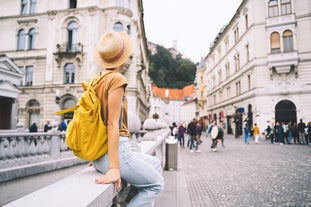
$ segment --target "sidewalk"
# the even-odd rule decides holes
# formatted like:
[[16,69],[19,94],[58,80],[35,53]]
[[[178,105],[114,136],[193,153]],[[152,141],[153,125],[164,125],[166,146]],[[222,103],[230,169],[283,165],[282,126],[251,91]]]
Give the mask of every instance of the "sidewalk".
[[255,144],[252,139],[249,145],[244,144],[243,137],[236,139],[231,135],[225,135],[225,148],[222,148],[219,142],[217,152],[210,151],[210,146],[211,142],[210,138],[202,137],[203,142],[200,146],[201,153],[190,152],[188,148],[178,148],[178,171],[164,171],[164,175],[166,184],[164,191],[157,200],[156,207],[217,207],[221,206],[226,207],[237,206],[241,207],[286,206],[291,206],[300,207],[311,206],[311,146],[303,145],[280,145],[272,144],[268,141],[260,140],[259,144]]

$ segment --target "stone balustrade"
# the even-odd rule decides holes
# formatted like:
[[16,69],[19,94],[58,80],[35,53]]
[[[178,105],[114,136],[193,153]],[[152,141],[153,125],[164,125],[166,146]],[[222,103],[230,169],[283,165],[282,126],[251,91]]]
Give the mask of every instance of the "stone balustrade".
[[[118,203],[123,201],[130,187],[129,185],[124,185],[122,189],[119,193],[116,192],[114,184],[100,185],[94,183],[95,179],[101,176],[101,174],[91,167],[86,167],[86,168],[66,178],[23,197],[5,205],[5,207],[26,206],[39,207],[43,206],[47,207],[62,206],[68,206],[81,207],[90,206],[88,207],[99,206],[104,207],[119,206]],[[143,137],[136,142],[136,137],[132,137],[131,140],[132,145],[135,150],[158,157],[161,161],[163,167],[165,164],[165,139],[170,135],[169,129],[160,129],[146,134],[146,139]]]
[[86,162],[73,156],[71,151],[67,147],[65,141],[65,133],[52,128],[52,130],[48,132],[28,133],[30,132],[14,132],[0,133],[0,182],[22,177],[66,167]]

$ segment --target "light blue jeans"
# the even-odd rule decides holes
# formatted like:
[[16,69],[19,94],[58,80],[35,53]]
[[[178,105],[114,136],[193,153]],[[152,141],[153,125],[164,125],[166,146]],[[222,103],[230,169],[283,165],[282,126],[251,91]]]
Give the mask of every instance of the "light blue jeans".
[[[133,152],[132,153],[131,146],[129,143],[129,138],[125,137],[119,137],[119,159],[121,178],[136,188],[137,193],[127,205],[127,207],[151,207],[152,204],[158,196],[160,192],[164,190],[164,180],[161,174],[162,169],[161,164],[159,159],[153,156],[141,153]],[[105,174],[108,171],[109,167],[108,152],[104,155],[96,160],[92,162],[95,169]]]

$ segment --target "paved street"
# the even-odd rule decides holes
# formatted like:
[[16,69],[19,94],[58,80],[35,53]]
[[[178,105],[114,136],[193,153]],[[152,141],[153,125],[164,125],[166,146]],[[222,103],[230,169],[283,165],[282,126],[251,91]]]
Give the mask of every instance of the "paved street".
[[[203,135],[203,142],[200,146],[201,153],[191,152],[186,148],[179,148],[179,167],[178,171],[183,171],[185,178],[189,195],[190,203],[191,207],[234,207],[248,207],[252,206],[265,207],[275,206],[282,207],[288,206],[293,207],[304,207],[311,206],[311,146],[301,145],[277,145],[263,140],[257,145],[252,142],[248,145],[243,144],[243,138],[236,139],[230,135],[225,138],[225,148],[222,148],[219,142],[217,152],[210,151],[211,140]],[[185,193],[177,193],[177,200],[185,196]],[[173,176],[169,173],[175,173],[166,171],[164,177]],[[158,205],[163,203],[163,196],[159,201]],[[176,191],[180,191],[177,187]]]

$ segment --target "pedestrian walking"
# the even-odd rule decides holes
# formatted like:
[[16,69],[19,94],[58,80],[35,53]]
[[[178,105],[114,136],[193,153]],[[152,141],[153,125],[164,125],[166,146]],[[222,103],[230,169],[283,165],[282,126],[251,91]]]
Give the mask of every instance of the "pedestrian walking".
[[257,123],[255,123],[252,129],[254,137],[254,140],[255,144],[259,144],[258,143],[260,132],[260,130],[258,126],[257,127]]
[[301,118],[299,124],[298,122],[298,127],[299,139],[301,144],[306,144],[305,135],[305,131],[306,125]]
[[184,142],[185,144],[184,136],[186,129],[184,126],[184,123],[182,122],[180,122],[178,129],[178,140],[180,144],[181,149],[182,148],[184,148]]
[[245,144],[249,144],[250,134],[250,129],[247,123],[246,123],[244,127],[244,142]]

